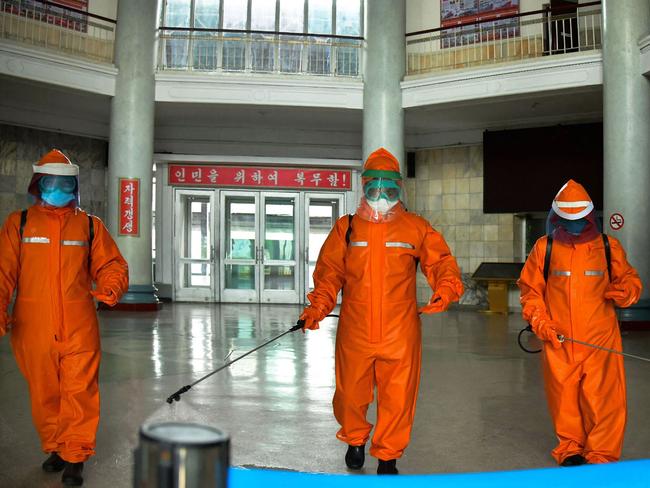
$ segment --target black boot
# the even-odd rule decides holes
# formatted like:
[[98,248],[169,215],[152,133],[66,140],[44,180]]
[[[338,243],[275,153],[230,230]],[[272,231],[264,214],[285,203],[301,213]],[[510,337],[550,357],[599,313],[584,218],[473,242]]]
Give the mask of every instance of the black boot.
[[345,461],[348,468],[354,470],[358,470],[362,468],[364,464],[365,458],[365,444],[360,446],[355,446],[349,445],[348,449],[345,456]]
[[379,459],[378,462],[377,474],[380,475],[388,474],[395,475],[400,474],[396,467],[396,459],[390,460],[383,460]]
[[58,472],[64,469],[65,465],[65,461],[54,451],[42,464],[43,471],[48,472]]
[[66,462],[64,471],[62,475],[62,483],[66,486],[81,486],[83,483],[83,479],[82,475],[83,469],[83,462],[75,463]]
[[586,464],[588,464],[587,460],[581,455],[579,454],[575,454],[564,459],[564,460],[561,464],[561,466],[565,467],[569,467],[580,466]]

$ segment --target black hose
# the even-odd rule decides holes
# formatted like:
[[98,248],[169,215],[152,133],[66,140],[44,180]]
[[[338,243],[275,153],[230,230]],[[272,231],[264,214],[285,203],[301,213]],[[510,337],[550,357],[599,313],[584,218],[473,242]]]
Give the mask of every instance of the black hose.
[[301,329],[304,327],[305,321],[300,319],[295,325],[286,331],[274,337],[260,345],[238,357],[230,361],[218,368],[202,377],[191,384],[182,387],[166,399],[167,403],[171,404],[175,401],[180,401],[181,395],[189,390],[194,386],[222,370],[230,366],[234,363],[273,342],[290,333]]
[[532,328],[530,324],[525,328],[523,329],[519,332],[517,339],[518,344],[521,349],[527,353],[534,354],[539,353],[543,350],[542,349],[536,350],[531,350],[526,348],[523,344],[521,339],[524,332],[531,332],[532,334]]

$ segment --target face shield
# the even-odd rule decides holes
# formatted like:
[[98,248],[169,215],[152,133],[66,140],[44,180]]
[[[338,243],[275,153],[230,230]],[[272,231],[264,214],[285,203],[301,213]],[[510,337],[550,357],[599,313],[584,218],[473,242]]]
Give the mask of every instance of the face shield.
[[579,219],[572,220],[561,217],[552,209],[549,213],[546,226],[546,234],[556,240],[569,244],[576,244],[588,242],[598,237],[602,232],[594,211]]
[[76,176],[52,175],[36,173],[33,177],[29,187],[29,193],[33,195],[43,203],[55,207],[62,207],[79,204],[78,179]]
[[357,211],[357,215],[371,222],[386,222],[391,220],[402,210],[401,200],[403,197],[403,192],[402,181],[388,178],[362,178],[362,186],[363,194]]

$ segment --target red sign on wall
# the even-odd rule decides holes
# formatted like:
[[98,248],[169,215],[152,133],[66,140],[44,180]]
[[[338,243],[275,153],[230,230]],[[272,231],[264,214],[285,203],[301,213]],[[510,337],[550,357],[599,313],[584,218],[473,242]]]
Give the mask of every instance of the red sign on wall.
[[351,170],[338,170],[286,168],[266,168],[207,165],[189,165],[171,164],[169,168],[168,180],[170,185],[179,186],[191,185],[196,186],[225,187],[270,188],[338,190],[351,188]]
[[118,234],[128,236],[139,236],[139,196],[140,180],[136,178],[119,178],[119,230]]

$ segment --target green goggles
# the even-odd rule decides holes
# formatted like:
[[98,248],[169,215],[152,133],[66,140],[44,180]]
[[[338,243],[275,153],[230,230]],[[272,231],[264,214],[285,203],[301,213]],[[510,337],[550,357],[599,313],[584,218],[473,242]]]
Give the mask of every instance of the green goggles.
[[400,200],[401,188],[395,180],[379,178],[377,179],[373,179],[366,183],[363,188],[366,199],[373,202],[376,202],[383,198],[389,202],[394,202]]
[[76,177],[70,176],[48,175],[40,178],[39,185],[41,192],[46,193],[56,190],[59,190],[66,193],[73,193],[77,186]]

